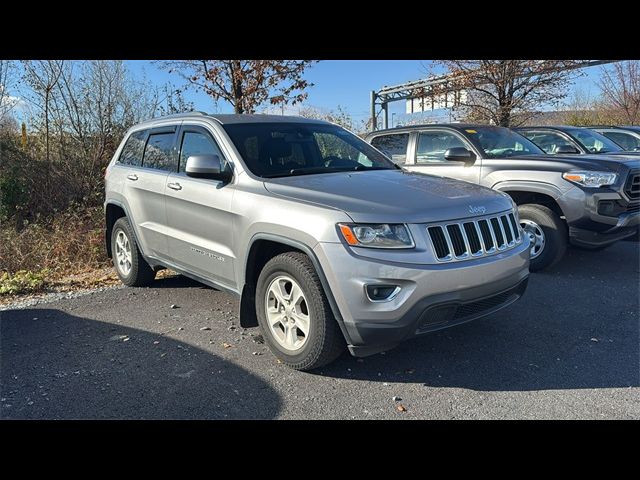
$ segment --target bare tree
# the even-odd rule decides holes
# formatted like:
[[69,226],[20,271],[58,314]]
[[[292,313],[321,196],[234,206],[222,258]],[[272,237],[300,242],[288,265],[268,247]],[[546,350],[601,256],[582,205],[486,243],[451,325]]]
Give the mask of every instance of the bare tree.
[[25,77],[28,83],[31,87],[33,93],[40,101],[35,103],[43,110],[45,129],[46,161],[50,164],[49,127],[50,116],[49,111],[53,92],[62,74],[64,61],[48,60],[42,61],[26,61],[23,63],[25,68]]
[[339,105],[334,109],[322,109],[306,105],[299,110],[299,115],[303,117],[322,120],[337,124],[349,130],[354,131],[359,130],[350,114],[345,109],[345,108]]
[[625,123],[631,125],[638,125],[640,122],[640,61],[634,60],[633,61],[617,62],[610,67],[602,67],[601,72],[601,77],[598,83],[602,91],[603,99],[603,103],[611,108],[619,111],[621,119],[621,123]]
[[489,122],[503,126],[512,126],[515,113],[519,113],[517,123],[521,124],[534,115],[541,105],[558,102],[566,96],[568,87],[577,71],[566,69],[575,65],[577,61],[547,60],[439,60],[434,62],[432,68],[444,68],[451,77],[451,81],[442,84],[433,91],[437,95],[452,90],[462,90],[467,94],[460,96],[459,105],[472,120]]
[[15,79],[15,67],[12,61],[4,60],[0,60],[0,122],[4,121],[6,116],[15,106],[15,101],[10,94],[10,90],[14,83]]
[[216,101],[220,99],[227,101],[234,107],[235,113],[254,113],[258,107],[266,102],[275,105],[296,104],[308,97],[304,90],[312,85],[303,78],[304,71],[313,62],[292,60],[182,60],[164,62],[160,64],[170,72],[176,72],[186,80],[189,86],[202,90]]

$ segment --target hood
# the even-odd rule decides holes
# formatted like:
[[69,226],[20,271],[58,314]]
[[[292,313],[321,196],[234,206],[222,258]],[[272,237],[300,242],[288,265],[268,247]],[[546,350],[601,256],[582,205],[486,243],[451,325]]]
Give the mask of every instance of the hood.
[[445,178],[397,170],[375,170],[377,171],[341,172],[271,179],[264,184],[268,191],[295,200],[309,202],[341,210],[350,216],[355,222],[370,223],[423,223],[444,221],[495,213],[512,208],[511,199],[506,195],[471,183]]
[[577,154],[569,155],[544,155],[531,155],[510,157],[511,160],[518,159],[525,161],[531,161],[540,162],[540,168],[542,168],[554,171],[583,170],[602,171],[602,170],[620,173],[625,173],[631,169],[640,168],[640,156],[634,155],[589,154],[581,155]]

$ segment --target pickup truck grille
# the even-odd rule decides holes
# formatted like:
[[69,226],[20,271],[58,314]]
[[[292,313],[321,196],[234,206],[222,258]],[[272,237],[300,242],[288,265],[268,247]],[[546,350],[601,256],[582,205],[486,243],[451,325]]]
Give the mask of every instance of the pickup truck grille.
[[630,173],[628,177],[627,181],[625,185],[625,192],[631,200],[635,200],[640,198],[640,172],[636,171]]
[[435,255],[438,261],[444,262],[457,261],[483,257],[510,249],[522,242],[522,234],[513,211],[506,213],[435,225],[428,225],[427,229]]

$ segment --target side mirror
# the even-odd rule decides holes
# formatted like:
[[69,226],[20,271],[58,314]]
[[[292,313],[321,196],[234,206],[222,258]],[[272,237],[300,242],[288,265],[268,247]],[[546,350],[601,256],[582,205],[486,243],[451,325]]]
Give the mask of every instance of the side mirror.
[[231,172],[222,169],[220,157],[214,154],[200,154],[189,156],[186,163],[185,172],[188,177],[214,179],[226,182],[231,179]]
[[578,154],[579,152],[577,148],[571,145],[565,144],[564,145],[560,145],[556,147],[555,152],[555,154]]
[[463,147],[454,147],[446,150],[444,156],[445,160],[449,161],[462,162],[464,163],[466,167],[472,166],[476,160],[476,155],[469,150]]

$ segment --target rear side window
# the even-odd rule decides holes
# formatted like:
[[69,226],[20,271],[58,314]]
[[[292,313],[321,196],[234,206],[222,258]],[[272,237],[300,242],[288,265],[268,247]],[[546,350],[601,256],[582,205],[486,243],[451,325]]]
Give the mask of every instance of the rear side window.
[[186,166],[186,162],[189,156],[204,154],[213,154],[218,155],[224,169],[225,163],[224,157],[215,141],[208,135],[200,132],[186,131],[183,135],[181,147],[179,171],[184,173]]
[[142,131],[134,132],[128,139],[125,144],[117,162],[123,165],[138,166],[142,166],[142,161],[144,146],[144,141],[147,133],[147,129]]
[[406,156],[409,137],[409,133],[398,133],[400,134],[385,135],[374,137],[371,141],[372,145],[387,155],[395,164],[401,164],[406,162]]
[[151,134],[148,140],[144,152],[143,163],[143,167],[166,171],[175,171],[175,163],[173,160],[172,150],[174,134],[173,132],[169,133],[165,133]]

